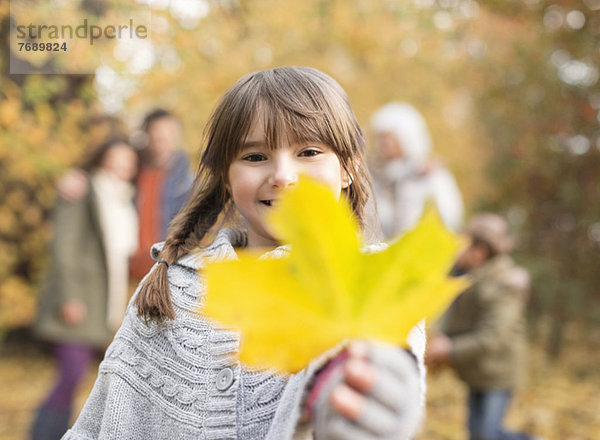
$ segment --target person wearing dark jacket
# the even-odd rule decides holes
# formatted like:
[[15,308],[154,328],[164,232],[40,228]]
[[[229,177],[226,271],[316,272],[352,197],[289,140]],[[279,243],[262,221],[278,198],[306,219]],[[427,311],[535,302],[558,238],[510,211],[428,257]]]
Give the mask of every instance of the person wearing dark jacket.
[[144,150],[145,155],[137,181],[137,197],[136,204],[140,222],[139,246],[130,263],[130,274],[135,281],[140,281],[155,263],[150,256],[150,250],[153,244],[165,239],[169,224],[182,207],[184,203],[192,184],[192,177],[189,160],[186,154],[180,147],[182,137],[180,124],[173,114],[163,109],[158,109],[151,112],[145,117],[142,127],[147,137],[147,144]]

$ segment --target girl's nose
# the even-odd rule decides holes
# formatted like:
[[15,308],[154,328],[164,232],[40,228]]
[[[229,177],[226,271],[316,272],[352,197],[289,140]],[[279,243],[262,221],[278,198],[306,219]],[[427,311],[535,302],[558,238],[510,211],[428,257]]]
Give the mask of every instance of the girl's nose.
[[285,157],[277,157],[273,163],[273,168],[268,183],[272,186],[279,188],[284,188],[297,183],[298,177],[298,172],[292,161]]

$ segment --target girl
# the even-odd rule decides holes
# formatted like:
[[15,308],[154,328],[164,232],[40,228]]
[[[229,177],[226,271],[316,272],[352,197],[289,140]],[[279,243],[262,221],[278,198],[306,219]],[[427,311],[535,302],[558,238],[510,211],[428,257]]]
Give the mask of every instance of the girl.
[[[100,366],[98,379],[82,414],[64,439],[168,439],[286,439],[299,438],[348,439],[409,438],[416,430],[421,418],[424,388],[419,377],[424,342],[422,331],[413,334],[419,360],[404,350],[357,342],[340,353],[340,347],[312,362],[305,370],[290,376],[247,368],[235,360],[239,334],[219,327],[195,313],[204,296],[203,281],[196,272],[208,261],[236,258],[237,248],[262,247],[272,256],[286,254],[264,219],[285,186],[294,185],[300,174],[307,174],[327,184],[335,193],[349,199],[357,220],[363,227],[370,184],[363,157],[364,139],[343,89],[331,77],[311,68],[288,67],[256,72],[241,79],[225,93],[211,117],[206,132],[205,147],[195,182],[185,207],[171,223],[166,241],[151,250],[158,263],[142,282],[123,323]],[[197,252],[198,246],[218,223],[239,215],[247,225],[245,230],[225,228],[218,231],[212,244]]]
[[59,373],[55,386],[40,408],[33,425],[32,436],[35,440],[57,440],[68,430],[74,391],[98,349],[104,349],[118,328],[124,316],[128,298],[128,260],[137,248],[137,217],[133,202],[134,188],[131,182],[137,173],[138,159],[137,152],[125,141],[116,139],[106,143],[93,153],[84,167],[88,191],[81,199],[71,202],[60,198],[54,212],[55,233],[52,251],[52,265],[41,299],[39,316],[35,326],[36,333],[42,338],[53,342]]

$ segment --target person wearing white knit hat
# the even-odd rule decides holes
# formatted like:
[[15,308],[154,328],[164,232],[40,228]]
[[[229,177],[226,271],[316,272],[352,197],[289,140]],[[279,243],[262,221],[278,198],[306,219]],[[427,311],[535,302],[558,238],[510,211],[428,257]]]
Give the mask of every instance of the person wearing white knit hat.
[[453,230],[457,230],[462,226],[463,204],[460,191],[452,174],[438,161],[430,160],[431,138],[424,118],[413,106],[400,102],[394,102],[381,107],[372,118],[371,123],[377,147],[379,166],[374,165],[372,169],[378,212],[384,237],[389,239],[415,226],[422,214],[426,201],[432,199],[446,226]]

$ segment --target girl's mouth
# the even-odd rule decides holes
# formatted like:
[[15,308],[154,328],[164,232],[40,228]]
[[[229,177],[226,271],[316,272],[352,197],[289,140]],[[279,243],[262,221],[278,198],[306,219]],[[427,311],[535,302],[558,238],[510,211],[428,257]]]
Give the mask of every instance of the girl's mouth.
[[268,206],[277,206],[278,204],[278,200],[261,200],[260,202],[265,205]]

